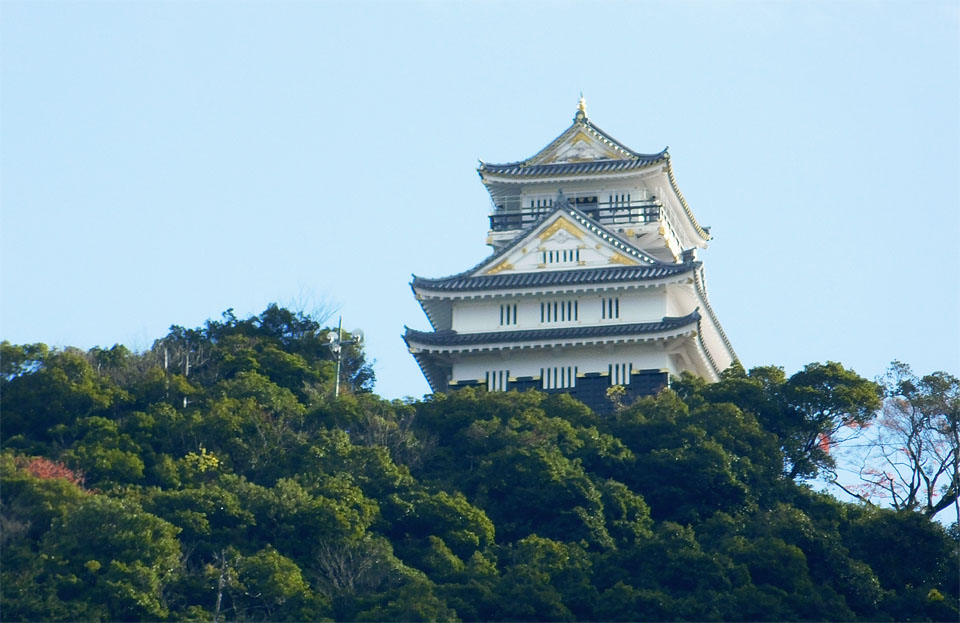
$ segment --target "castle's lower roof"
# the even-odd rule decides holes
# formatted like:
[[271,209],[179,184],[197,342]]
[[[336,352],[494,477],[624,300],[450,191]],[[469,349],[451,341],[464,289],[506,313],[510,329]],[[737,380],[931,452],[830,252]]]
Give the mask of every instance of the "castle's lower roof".
[[667,332],[697,324],[700,318],[699,310],[694,310],[691,314],[681,317],[667,317],[655,322],[559,327],[558,328],[474,333],[461,333],[451,330],[424,332],[407,328],[403,337],[409,347],[412,343],[425,346],[448,347],[469,346],[496,343],[518,343],[614,337]]
[[701,263],[695,260],[678,264],[663,264],[651,266],[621,266],[550,271],[546,270],[518,273],[503,273],[492,275],[469,276],[462,273],[448,277],[432,279],[414,276],[412,287],[416,290],[420,289],[438,291],[467,291],[517,289],[532,287],[549,286],[583,285],[663,279],[693,271]]

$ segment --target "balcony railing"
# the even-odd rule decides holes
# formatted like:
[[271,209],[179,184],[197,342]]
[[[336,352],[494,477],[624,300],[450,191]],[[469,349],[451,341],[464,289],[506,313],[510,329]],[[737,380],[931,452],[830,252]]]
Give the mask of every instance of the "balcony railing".
[[[592,202],[571,202],[571,204],[592,219],[602,225],[613,225],[647,223],[657,222],[660,217],[661,206],[655,199],[638,201]],[[546,214],[553,211],[554,206],[542,206],[538,207],[527,207],[517,210],[506,210],[498,207],[490,216],[490,227],[492,231],[505,231],[523,229],[530,227]]]

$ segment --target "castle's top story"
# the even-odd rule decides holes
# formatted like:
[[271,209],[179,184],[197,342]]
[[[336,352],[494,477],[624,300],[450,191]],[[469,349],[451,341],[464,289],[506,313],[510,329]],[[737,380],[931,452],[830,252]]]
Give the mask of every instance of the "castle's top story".
[[[496,247],[508,240],[538,215],[543,215],[559,190],[578,208],[585,209],[607,226],[661,222],[671,230],[658,235],[662,240],[652,246],[668,245],[669,254],[663,253],[663,260],[676,260],[684,248],[705,248],[710,237],[708,230],[699,224],[677,185],[667,148],[655,153],[639,153],[626,146],[598,127],[587,117],[585,101],[582,96],[571,126],[532,157],[522,161],[499,164],[482,162],[478,172],[493,201],[490,243]],[[630,214],[622,211],[627,207],[632,208]],[[653,236],[645,236],[652,244]],[[662,215],[654,208],[663,208]]]

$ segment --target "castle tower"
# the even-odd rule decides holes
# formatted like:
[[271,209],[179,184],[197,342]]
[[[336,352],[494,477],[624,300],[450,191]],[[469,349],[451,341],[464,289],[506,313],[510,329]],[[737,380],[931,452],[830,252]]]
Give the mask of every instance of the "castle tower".
[[610,386],[623,385],[629,398],[652,393],[667,385],[669,377],[688,370],[712,382],[737,358],[709,303],[701,264],[695,250],[708,246],[709,231],[698,224],[676,183],[667,149],[654,154],[635,153],[588,120],[582,97],[571,127],[528,160],[503,164],[481,163],[478,172],[492,199],[488,242],[494,253],[464,273],[440,278],[414,277],[411,286],[434,331],[407,330],[403,337],[434,392],[481,384],[491,391],[536,389],[549,392],[567,392],[601,413],[612,408],[605,394]]

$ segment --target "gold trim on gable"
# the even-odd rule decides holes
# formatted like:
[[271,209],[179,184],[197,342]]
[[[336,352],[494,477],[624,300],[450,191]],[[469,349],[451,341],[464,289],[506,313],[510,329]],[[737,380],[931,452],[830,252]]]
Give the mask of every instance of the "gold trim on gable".
[[623,154],[614,149],[605,142],[600,140],[595,136],[581,128],[569,143],[574,144],[580,142],[586,142],[593,146],[597,147],[608,156],[609,159],[624,159]]
[[496,265],[485,272],[485,274],[489,275],[496,274],[502,271],[507,270],[513,270],[514,266],[505,259]]
[[609,259],[609,263],[614,264],[621,264],[631,266],[640,264],[638,262],[618,252],[614,252],[614,253]]
[[566,231],[575,237],[581,240],[583,239],[583,235],[582,231],[569,221],[565,217],[561,216],[551,225],[538,235],[541,240],[546,240],[562,229]]
[[[629,159],[625,154],[597,136],[591,131],[579,124],[575,124],[538,154],[531,158],[526,164],[530,165],[555,163],[559,153],[567,147],[574,146],[579,143],[585,143],[600,151],[605,159]],[[582,161],[593,161],[594,157],[589,159],[574,159],[569,162]]]

